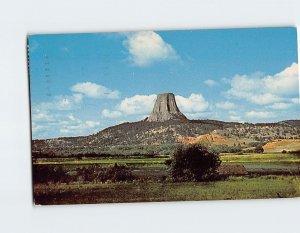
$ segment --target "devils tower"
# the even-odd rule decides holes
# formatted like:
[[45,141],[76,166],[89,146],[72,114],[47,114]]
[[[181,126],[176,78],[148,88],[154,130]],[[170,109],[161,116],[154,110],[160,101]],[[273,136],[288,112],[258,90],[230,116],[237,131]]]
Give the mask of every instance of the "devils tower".
[[173,93],[164,93],[158,95],[151,114],[147,119],[146,117],[146,121],[153,122],[161,122],[165,121],[174,120],[183,121],[188,120],[185,115],[181,113],[176,103],[175,97]]

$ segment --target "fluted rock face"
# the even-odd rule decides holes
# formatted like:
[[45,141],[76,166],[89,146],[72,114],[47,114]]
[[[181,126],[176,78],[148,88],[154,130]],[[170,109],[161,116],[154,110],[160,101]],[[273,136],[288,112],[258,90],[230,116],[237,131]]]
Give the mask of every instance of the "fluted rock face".
[[178,108],[176,103],[174,94],[172,93],[164,93],[158,95],[153,109],[151,114],[146,120],[146,121],[153,122],[161,122],[171,120],[187,120],[187,119],[184,114],[182,114]]

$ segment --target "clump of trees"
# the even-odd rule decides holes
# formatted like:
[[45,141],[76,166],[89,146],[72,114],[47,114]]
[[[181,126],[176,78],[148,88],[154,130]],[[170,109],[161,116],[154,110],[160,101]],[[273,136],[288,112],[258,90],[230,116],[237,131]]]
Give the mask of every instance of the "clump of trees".
[[170,174],[173,180],[178,181],[207,181],[214,180],[218,178],[218,174],[217,170],[221,163],[219,156],[219,154],[213,151],[209,151],[207,148],[202,145],[198,144],[192,145],[180,145],[174,153],[171,161],[169,161],[170,169]]
[[53,183],[60,182],[67,182],[69,179],[69,177],[61,166],[50,166],[38,165],[34,165],[33,168],[33,183],[40,183],[55,182]]
[[213,145],[212,148],[216,153],[237,153],[242,152],[242,148],[240,144],[232,146],[226,145]]
[[33,168],[33,181],[35,184],[40,183],[46,183],[50,182],[59,183],[67,183],[76,181],[91,182],[108,182],[106,181],[115,182],[128,182],[133,181],[135,177],[132,173],[132,169],[125,165],[114,164],[109,166],[101,166],[95,165],[83,167],[78,167],[75,171],[71,171],[64,170],[62,166],[56,166],[34,165]]

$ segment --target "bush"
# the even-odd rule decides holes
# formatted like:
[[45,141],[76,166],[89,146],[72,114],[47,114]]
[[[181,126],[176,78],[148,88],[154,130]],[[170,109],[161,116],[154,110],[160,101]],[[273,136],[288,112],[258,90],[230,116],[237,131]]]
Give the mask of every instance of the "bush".
[[116,164],[106,167],[98,166],[95,165],[78,169],[77,172],[77,176],[84,180],[84,181],[91,182],[103,182],[110,181],[114,182],[125,181],[131,181],[135,178],[134,177],[131,170],[128,166],[124,165],[120,165]]
[[115,163],[114,166],[109,167],[106,172],[108,180],[110,180],[114,182],[121,181],[132,181],[134,178],[131,171],[129,167],[125,165],[119,165]]
[[254,151],[254,153],[263,153],[264,151],[263,147],[261,146],[257,146]]
[[69,178],[69,177],[66,173],[61,166],[52,166],[38,165],[34,165],[33,168],[33,182],[34,184],[38,183],[57,182],[67,182]]
[[50,182],[57,183],[66,183],[78,181],[81,182],[105,182],[109,181],[114,182],[121,182],[119,181],[127,182],[134,180],[134,176],[132,173],[132,169],[125,165],[120,165],[116,164],[108,166],[103,166],[95,165],[79,167],[74,170],[67,171],[63,169],[63,166],[59,165],[51,166],[53,165],[33,165],[33,184],[42,183],[46,183]]
[[180,145],[174,153],[170,167],[170,171],[172,179],[176,181],[205,181],[212,180],[217,178],[217,169],[220,165],[221,161],[218,153],[209,150],[205,147],[201,145]]

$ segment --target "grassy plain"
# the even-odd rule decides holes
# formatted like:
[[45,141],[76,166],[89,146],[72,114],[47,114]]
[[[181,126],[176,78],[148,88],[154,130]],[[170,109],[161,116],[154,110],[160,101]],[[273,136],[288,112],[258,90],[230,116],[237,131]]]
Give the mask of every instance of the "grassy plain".
[[250,163],[250,162],[257,163],[265,163],[278,162],[282,163],[287,162],[291,162],[300,163],[300,156],[295,155],[286,153],[287,154],[277,153],[250,153],[246,154],[242,154],[240,155],[234,154],[222,154],[221,157],[222,162],[230,163],[232,162],[236,163],[237,162],[241,162],[241,163],[245,162]]
[[35,160],[33,166],[61,167],[70,174],[74,173],[79,168],[93,166],[106,166],[117,163],[124,164],[131,167],[133,175],[139,178],[133,182],[109,183],[86,182],[82,181],[66,183],[52,183],[34,184],[34,196],[36,204],[64,204],[87,203],[124,202],[153,201],[205,200],[230,199],[247,199],[266,198],[295,197],[300,196],[300,157],[295,155],[278,153],[268,154],[221,154],[222,165],[243,165],[249,173],[245,176],[230,176],[227,180],[210,182],[187,182],[175,183],[167,180],[168,168],[165,162],[168,157],[141,158],[87,158],[79,159],[65,158],[39,159]]
[[164,164],[166,159],[167,158],[124,158],[126,159],[120,158],[112,158],[114,159],[106,158],[91,158],[79,160],[77,159],[58,159],[54,158],[56,159],[39,160],[33,163],[35,165],[71,165],[98,164],[116,164],[114,163],[123,164]]
[[162,182],[143,182],[121,183],[89,183],[81,184],[77,183],[67,184],[43,184],[34,186],[35,200],[35,204],[65,204],[94,203],[129,202],[168,201],[216,200],[239,199],[281,198],[295,197],[300,196],[300,178],[295,176],[270,176],[248,177],[230,177],[227,181],[204,182],[186,182],[182,183]]
[[[140,158],[136,158],[132,157],[130,158],[87,158],[83,159],[71,158],[60,158],[38,159],[32,163],[35,165],[55,165],[62,164],[60,165],[84,164],[112,164],[116,163],[121,164],[164,164],[166,159],[169,157]],[[225,154],[221,154],[221,159],[223,163],[300,163],[300,156],[295,155],[286,153],[287,154],[277,153],[254,153],[240,154],[242,155],[236,154],[227,153]]]

